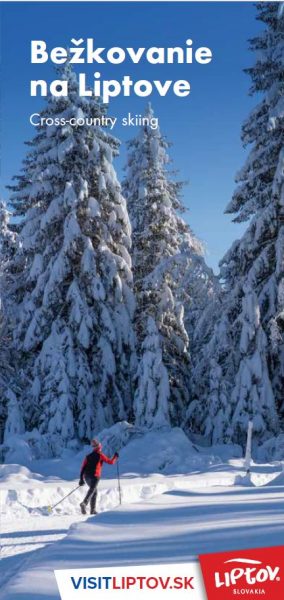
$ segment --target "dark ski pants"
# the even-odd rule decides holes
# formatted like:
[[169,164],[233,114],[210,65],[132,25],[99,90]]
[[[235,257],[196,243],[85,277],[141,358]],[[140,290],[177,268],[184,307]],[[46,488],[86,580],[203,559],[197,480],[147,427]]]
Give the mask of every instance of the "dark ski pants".
[[96,508],[97,490],[99,479],[98,477],[86,477],[85,480],[86,482],[89,487],[89,489],[87,493],[83,502],[87,505],[90,500],[90,509],[92,513]]

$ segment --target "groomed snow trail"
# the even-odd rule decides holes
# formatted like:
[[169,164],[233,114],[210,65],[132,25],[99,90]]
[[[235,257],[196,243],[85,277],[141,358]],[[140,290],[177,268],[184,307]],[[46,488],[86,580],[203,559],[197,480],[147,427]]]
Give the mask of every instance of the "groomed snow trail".
[[283,477],[279,476],[274,486],[273,482],[261,488],[249,487],[204,487],[200,489],[178,488],[163,493],[143,501],[124,505],[72,526],[65,538],[34,553],[25,554],[21,568],[16,564],[14,570],[10,569],[10,579],[0,592],[0,600],[60,600],[53,572],[54,569],[93,567],[121,565],[185,562],[195,559],[201,553],[283,544],[284,520],[283,516],[284,494]]
[[[61,499],[75,487],[77,482],[56,481],[48,482],[27,479],[18,483],[14,489],[4,487],[0,486],[1,512],[1,543],[0,578],[2,586],[22,568],[32,557],[32,553],[63,538],[72,524],[81,522],[89,518],[80,514],[79,504],[87,488],[82,488],[78,490],[53,510],[51,515],[43,514],[42,508],[54,503]],[[138,502],[152,497],[174,487],[174,482],[158,476],[145,478],[132,477],[122,482],[122,493],[127,502]],[[119,500],[116,480],[108,480],[101,482],[99,489],[98,508],[100,512],[108,511],[118,506]]]
[[[36,551],[61,539],[66,535],[70,526],[74,521],[74,515],[60,515],[45,517],[39,515],[12,519],[1,518],[1,525],[0,578],[2,587],[6,583],[13,574],[17,572],[19,568],[23,567],[28,557]],[[79,514],[76,521],[80,522]],[[87,518],[82,516],[81,521]]]
[[[107,467],[99,487],[98,509],[100,514],[96,518],[82,517],[79,506],[87,488],[80,488],[65,500],[47,517],[41,509],[57,502],[77,486],[81,463],[89,448],[82,448],[79,453],[69,453],[60,459],[48,459],[34,460],[28,468],[17,463],[0,465],[0,490],[2,545],[2,558],[0,562],[1,600],[50,600],[58,597],[53,575],[53,568],[67,567],[77,559],[79,566],[98,566],[98,556],[102,565],[172,561],[179,557],[181,561],[186,561],[199,552],[213,551],[224,548],[235,541],[238,548],[250,545],[267,545],[270,532],[275,533],[275,542],[282,535],[284,486],[281,463],[252,465],[252,483],[242,479],[245,475],[243,458],[236,458],[239,448],[215,447],[211,450],[194,447],[181,430],[175,429],[164,432],[151,432],[134,438],[120,450],[120,466],[123,506],[119,507],[116,465]],[[115,425],[112,434],[112,448],[120,448],[121,427]],[[108,446],[109,430],[105,439],[106,451],[110,456],[113,450]]]
[[[230,538],[235,539],[238,548],[253,544],[253,538],[248,538],[245,532],[259,533],[255,538],[255,545],[267,545],[265,531],[277,531],[277,535],[283,535],[283,516],[284,488],[278,465],[255,465],[252,477],[254,484],[263,488],[233,487],[244,472],[238,459],[226,465],[214,465],[206,471],[183,475],[166,476],[157,474],[146,477],[136,477],[130,474],[122,477],[123,507],[118,506],[117,480],[113,479],[101,481],[98,506],[100,513],[94,520],[81,515],[78,507],[85,490],[80,489],[67,499],[49,516],[43,516],[38,508],[55,502],[75,487],[77,482],[24,480],[11,489],[11,482],[0,485],[2,545],[0,568],[0,576],[3,590],[0,594],[2,600],[10,599],[6,592],[19,573],[20,581],[38,561],[48,561],[48,588],[52,583],[52,570],[49,566],[50,559],[56,557],[60,563],[61,543],[68,544],[71,539],[83,536],[80,545],[80,551],[84,546],[86,534],[90,531],[89,543],[95,548],[95,539],[101,558],[101,564],[115,564],[118,545],[123,541],[122,549],[124,557],[119,553],[123,563],[155,561],[170,560],[170,551],[182,561],[186,560],[200,552],[213,551],[221,545],[221,549],[231,543]],[[48,600],[59,597],[53,591],[51,596],[42,591],[40,597]],[[66,566],[75,559],[66,553]],[[85,550],[79,561],[81,567],[86,559]],[[38,600],[36,593],[26,596],[31,600]],[[164,550],[164,543],[173,550]],[[276,476],[277,487],[272,487]],[[147,541],[148,550],[142,551]],[[11,599],[15,599],[19,596],[12,594]],[[236,536],[231,536],[235,527]],[[99,565],[96,559],[93,566]]]

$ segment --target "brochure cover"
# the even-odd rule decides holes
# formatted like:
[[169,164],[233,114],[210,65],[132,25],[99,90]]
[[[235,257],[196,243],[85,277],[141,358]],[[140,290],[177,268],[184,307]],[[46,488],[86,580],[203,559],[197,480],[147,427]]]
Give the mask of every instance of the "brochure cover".
[[230,600],[246,596],[277,600],[284,597],[284,11],[284,2],[161,1],[91,1],[1,2],[1,85],[0,314],[0,400],[1,600],[152,600]]

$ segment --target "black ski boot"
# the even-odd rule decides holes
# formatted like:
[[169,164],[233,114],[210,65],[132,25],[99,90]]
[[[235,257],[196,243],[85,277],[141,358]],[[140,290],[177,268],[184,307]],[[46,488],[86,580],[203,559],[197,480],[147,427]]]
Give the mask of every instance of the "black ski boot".
[[84,516],[85,515],[87,514],[86,507],[86,505],[83,501],[81,504],[80,502],[80,506],[81,512]]
[[98,514],[96,510],[94,509],[90,511],[90,515],[94,515]]

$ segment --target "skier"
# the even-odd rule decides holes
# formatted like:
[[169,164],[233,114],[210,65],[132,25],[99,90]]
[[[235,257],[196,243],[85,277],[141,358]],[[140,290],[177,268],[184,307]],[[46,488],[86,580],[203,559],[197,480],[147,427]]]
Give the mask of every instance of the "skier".
[[111,459],[102,453],[102,444],[95,439],[91,440],[93,451],[85,457],[81,467],[79,485],[82,486],[86,482],[89,487],[89,489],[84,499],[80,504],[82,514],[86,514],[86,506],[90,500],[90,514],[97,514],[96,510],[97,488],[100,479],[103,463],[114,464],[117,460],[119,456],[117,451]]

